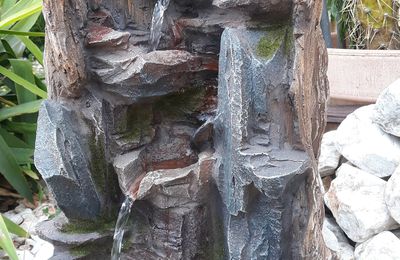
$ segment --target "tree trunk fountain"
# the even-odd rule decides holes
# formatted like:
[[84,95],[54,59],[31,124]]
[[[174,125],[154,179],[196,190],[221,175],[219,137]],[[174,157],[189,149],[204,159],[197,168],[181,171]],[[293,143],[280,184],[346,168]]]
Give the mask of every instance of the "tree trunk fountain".
[[[55,259],[108,259],[111,254],[113,230],[119,207],[126,196],[116,236],[118,240],[125,232],[120,259],[327,259],[333,257],[324,245],[321,233],[324,212],[320,180],[316,170],[316,158],[325,124],[328,87],[326,76],[327,57],[319,24],[323,2],[314,0],[194,0],[92,0],[58,1],[45,0],[46,38],[46,71],[50,98],[43,103],[40,112],[35,157],[36,164],[63,213],[38,227],[38,234],[57,245]],[[132,201],[131,218],[126,220]]]

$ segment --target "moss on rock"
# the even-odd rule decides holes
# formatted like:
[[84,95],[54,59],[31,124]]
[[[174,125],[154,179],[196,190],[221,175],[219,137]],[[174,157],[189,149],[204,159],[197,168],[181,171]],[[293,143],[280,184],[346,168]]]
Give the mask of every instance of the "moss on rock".
[[286,37],[287,33],[287,29],[286,25],[281,27],[276,27],[267,29],[266,35],[262,36],[258,43],[257,48],[257,55],[263,58],[270,59],[271,59],[278,50],[282,44]]

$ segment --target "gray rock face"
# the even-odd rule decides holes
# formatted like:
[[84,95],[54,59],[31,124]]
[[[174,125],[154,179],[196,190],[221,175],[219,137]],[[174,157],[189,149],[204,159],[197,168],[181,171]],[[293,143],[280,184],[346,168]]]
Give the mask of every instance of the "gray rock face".
[[[290,64],[290,54],[285,48],[290,40],[287,36],[287,28],[280,28],[279,32],[241,30],[237,29],[228,29],[223,33],[220,58],[219,99],[218,110],[215,125],[216,154],[221,155],[218,160],[219,170],[216,177],[218,186],[227,215],[225,221],[229,259],[255,259],[266,258],[275,259],[295,257],[296,253],[291,251],[294,241],[285,238],[292,236],[289,226],[292,221],[291,217],[296,217],[296,196],[304,186],[305,181],[312,171],[309,164],[307,153],[293,149],[283,133],[290,132],[296,137],[296,131],[294,125],[295,116],[286,109],[291,106],[288,98],[289,78],[285,72]],[[277,38],[278,43],[269,58],[257,55],[257,45],[264,37],[279,34],[284,35]],[[282,123],[283,112],[288,120]]]
[[396,223],[400,223],[400,167],[398,167],[393,175],[391,176],[386,185],[385,192],[385,202],[389,211],[391,216],[398,222]]
[[394,82],[387,88],[382,92],[377,101],[375,107],[375,111],[373,119],[375,123],[376,123],[380,126],[382,130],[390,134],[400,137],[400,115],[399,117],[400,111],[400,79]]
[[133,184],[137,178],[144,174],[144,154],[143,149],[139,149],[122,155],[117,156],[114,160],[114,167],[116,172],[118,176],[120,187],[124,194],[129,194],[129,189]]
[[392,232],[386,231],[377,235],[361,244],[356,247],[355,254],[356,260],[382,259],[395,260],[400,258],[400,241]]
[[[66,215],[75,218],[94,218],[100,215],[102,202],[96,190],[96,186],[94,181],[91,177],[89,158],[87,153],[88,149],[88,141],[81,138],[85,133],[88,139],[88,130],[84,123],[80,120],[74,111],[59,103],[51,101],[45,101],[40,110],[38,122],[38,132],[36,141],[35,160],[35,165],[53,192],[60,208],[64,211]],[[74,209],[70,207],[72,201],[74,205]],[[79,128],[75,123],[80,122]]]
[[113,230],[109,228],[100,230],[100,228],[91,232],[88,231],[84,232],[77,230],[74,232],[66,232],[63,230],[71,224],[65,216],[62,213],[57,216],[51,221],[46,221],[39,224],[36,228],[36,232],[44,239],[52,243],[55,248],[55,253],[51,259],[58,260],[70,259],[72,260],[85,258],[90,259],[105,259],[109,257],[110,246],[112,240]]
[[266,14],[273,15],[277,20],[277,17],[287,17],[289,13],[290,7],[292,2],[288,0],[265,0],[267,1],[259,0],[213,0],[213,5],[217,6],[221,8],[242,8],[252,13],[261,14]]
[[[132,225],[127,231],[131,246],[125,249],[123,259],[327,259],[331,256],[323,241],[321,232],[323,217],[322,189],[316,162],[325,121],[325,105],[327,97],[326,54],[319,25],[321,1],[201,0],[173,0],[165,14],[160,44],[157,51],[149,51],[149,30],[155,1],[123,0],[77,0],[73,3],[57,4],[50,0],[45,0],[48,44],[47,58],[51,101],[47,102],[41,112],[36,162],[69,221],[88,219],[98,221],[119,202],[123,193],[137,199],[134,204]],[[70,248],[63,250],[60,246],[59,259],[73,259]],[[87,247],[97,241],[79,239]],[[104,256],[93,254],[85,258],[104,259]]]
[[[139,256],[143,259],[207,259],[212,250],[208,242],[213,241],[211,228],[216,228],[210,220],[210,204],[207,200],[210,190],[210,182],[215,160],[210,153],[202,153],[198,163],[179,169],[161,170],[150,172],[145,176],[136,189],[134,196],[140,201],[136,206],[134,214],[136,217],[132,228],[133,232],[129,239],[133,246],[126,252],[126,256]],[[136,214],[153,216],[149,218],[138,218]]]
[[318,170],[321,177],[324,177],[335,174],[335,171],[339,165],[341,154],[337,151],[336,144],[336,131],[330,131],[332,132],[325,133],[322,139],[321,146],[321,150],[320,155],[318,161]]
[[324,240],[328,248],[332,250],[337,256],[341,260],[354,260],[354,247],[350,245],[348,240],[341,229],[337,224],[333,218],[326,217],[324,221],[323,228],[323,234]]
[[358,242],[362,242],[383,231],[395,229],[398,225],[390,215],[385,203],[384,194],[386,182],[379,178],[347,164],[343,164],[336,173],[337,177],[332,182],[330,189],[325,195],[325,202],[327,206],[332,212],[338,224],[351,240]]
[[164,96],[175,92],[183,88],[187,88],[201,82],[214,78],[216,74],[217,62],[213,57],[195,55],[185,51],[175,50],[156,51],[148,53],[143,47],[131,47],[126,50],[119,50],[111,52],[103,50],[92,56],[91,63],[91,69],[95,75],[104,85],[99,89],[127,99],[129,103],[133,103],[137,102],[141,99]]
[[372,121],[372,116],[374,113],[374,105],[362,107],[351,114],[342,122],[337,131],[336,138],[337,136],[337,148],[340,153],[353,164],[363,170],[379,177],[386,177],[392,175],[400,162],[400,139],[389,135],[382,131],[379,126]]

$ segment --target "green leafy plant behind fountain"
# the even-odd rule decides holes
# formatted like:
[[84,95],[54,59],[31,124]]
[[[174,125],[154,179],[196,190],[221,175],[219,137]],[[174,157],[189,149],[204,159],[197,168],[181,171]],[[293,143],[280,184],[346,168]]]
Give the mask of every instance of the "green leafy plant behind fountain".
[[342,7],[341,14],[342,21],[347,29],[347,33],[351,48],[362,49],[400,49],[399,18],[399,7],[400,1],[396,0],[345,0]]
[[32,28],[44,28],[38,25],[38,19],[41,15],[42,5],[42,0],[1,0],[0,5],[0,156],[0,172],[19,194],[32,202],[34,190],[41,190],[37,182],[39,178],[33,165],[33,155],[36,131],[37,112],[43,99],[47,97],[46,87],[43,81],[44,75],[39,71],[43,71],[43,46],[39,47],[31,38],[44,38],[44,32],[31,32]]

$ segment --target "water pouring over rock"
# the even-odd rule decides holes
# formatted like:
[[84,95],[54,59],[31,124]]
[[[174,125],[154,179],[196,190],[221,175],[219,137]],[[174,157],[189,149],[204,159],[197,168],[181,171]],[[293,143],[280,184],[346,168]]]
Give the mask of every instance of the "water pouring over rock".
[[162,29],[164,22],[165,11],[167,10],[170,3],[170,0],[159,0],[156,4],[154,9],[153,14],[151,25],[150,38],[150,50],[154,52],[157,48],[159,44],[162,33]]
[[132,207],[134,200],[128,196],[126,196],[126,198],[122,205],[120,210],[119,213],[116,225],[113,238],[113,245],[111,255],[111,260],[119,260],[121,255],[122,245],[124,235],[128,222]]

